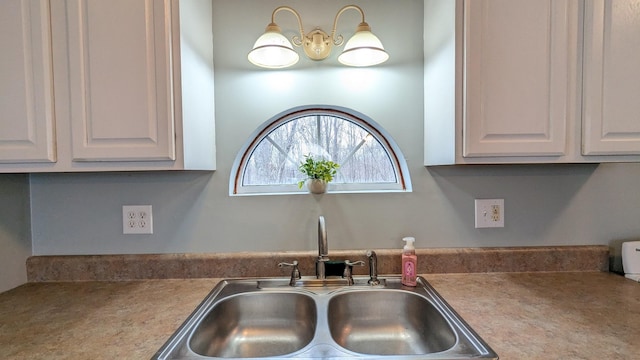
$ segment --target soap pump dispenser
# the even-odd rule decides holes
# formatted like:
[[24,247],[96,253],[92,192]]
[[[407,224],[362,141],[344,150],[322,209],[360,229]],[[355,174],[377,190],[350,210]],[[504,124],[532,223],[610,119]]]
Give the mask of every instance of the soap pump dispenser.
[[401,281],[403,285],[415,287],[417,284],[416,278],[417,278],[416,272],[417,270],[417,258],[414,245],[415,239],[414,237],[404,237],[402,240],[406,242],[402,254],[402,274]]

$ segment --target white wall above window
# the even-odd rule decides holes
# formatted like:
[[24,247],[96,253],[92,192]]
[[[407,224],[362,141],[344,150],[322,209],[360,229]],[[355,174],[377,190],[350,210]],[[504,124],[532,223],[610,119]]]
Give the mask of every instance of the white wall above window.
[[229,195],[266,195],[296,193],[306,193],[304,189],[299,189],[298,182],[304,179],[304,175],[297,169],[306,156],[334,161],[340,165],[334,180],[329,186],[329,192],[384,192],[411,191],[410,175],[402,152],[386,131],[370,118],[353,110],[342,107],[321,105],[311,105],[290,109],[278,114],[262,124],[248,139],[237,155],[231,171],[229,186]]

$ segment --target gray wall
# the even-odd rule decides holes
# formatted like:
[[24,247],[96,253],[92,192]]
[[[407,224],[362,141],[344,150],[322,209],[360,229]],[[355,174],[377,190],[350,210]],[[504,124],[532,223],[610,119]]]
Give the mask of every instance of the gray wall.
[[[35,254],[83,254],[310,250],[316,248],[316,223],[318,214],[326,215],[331,249],[400,248],[402,236],[416,236],[418,247],[463,247],[607,244],[614,240],[640,236],[640,164],[503,166],[480,166],[425,168],[423,164],[423,135],[422,0],[371,0],[361,3],[373,31],[379,35],[392,59],[381,67],[358,69],[337,66],[336,50],[329,60],[319,63],[304,59],[293,69],[281,71],[266,71],[255,68],[246,61],[246,54],[269,21],[271,12],[281,1],[214,0],[214,53],[216,84],[217,172],[73,174],[32,174],[33,250]],[[402,194],[344,194],[232,197],[228,195],[229,172],[237,152],[255,128],[275,114],[292,107],[307,104],[331,104],[348,107],[368,115],[386,129],[400,146],[409,164],[414,192]],[[301,13],[307,31],[317,25],[329,32],[336,12],[341,6],[352,2],[332,1],[313,2],[299,0],[288,2]],[[153,205],[154,235],[121,235],[121,205]],[[506,227],[502,229],[474,229],[473,199],[505,198]],[[347,12],[340,20],[339,32],[351,32],[359,20],[356,13]],[[275,21],[288,30],[297,26],[289,13],[279,13]]]
[[29,215],[29,187],[28,176],[20,174],[14,175],[1,174],[0,179],[0,292],[10,289],[26,282],[26,271],[25,262],[32,252]]

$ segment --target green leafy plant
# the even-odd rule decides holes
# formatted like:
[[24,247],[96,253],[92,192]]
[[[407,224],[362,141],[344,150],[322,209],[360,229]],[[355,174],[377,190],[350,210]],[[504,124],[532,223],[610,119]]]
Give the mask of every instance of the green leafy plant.
[[332,161],[323,159],[315,160],[310,154],[304,156],[305,159],[299,164],[299,169],[306,177],[305,179],[298,182],[299,189],[300,187],[301,189],[307,179],[316,179],[328,182],[332,181],[340,165]]

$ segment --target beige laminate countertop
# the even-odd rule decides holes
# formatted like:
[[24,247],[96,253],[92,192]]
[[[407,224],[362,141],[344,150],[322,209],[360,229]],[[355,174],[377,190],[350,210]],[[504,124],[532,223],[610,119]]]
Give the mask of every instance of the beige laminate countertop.
[[[640,359],[640,284],[611,273],[582,272],[578,273],[498,273],[476,274],[429,274],[424,276],[449,303],[503,359]],[[185,280],[150,280],[123,282],[89,282],[29,283],[0,295],[0,359],[150,359],[220,279],[189,279]]]

